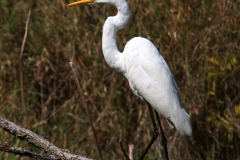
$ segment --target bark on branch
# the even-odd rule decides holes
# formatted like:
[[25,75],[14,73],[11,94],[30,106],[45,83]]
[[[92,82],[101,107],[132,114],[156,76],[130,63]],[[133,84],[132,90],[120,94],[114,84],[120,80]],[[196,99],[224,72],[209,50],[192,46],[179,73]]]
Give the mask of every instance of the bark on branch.
[[32,157],[37,159],[46,160],[60,160],[60,158],[56,158],[55,156],[43,153],[44,154],[40,154],[28,151],[20,147],[12,147],[6,144],[0,144],[0,151],[12,153],[17,155],[26,156]]
[[[57,147],[53,144],[47,140],[31,131],[27,129],[23,128],[8,120],[2,117],[0,117],[0,127],[4,129],[6,131],[15,136],[21,140],[24,140],[40,149],[40,150],[44,152],[44,154],[56,159],[63,159],[70,160],[68,159],[81,160],[92,160],[83,156],[77,155],[76,155],[61,149]],[[11,150],[11,147],[5,144],[6,145],[1,145],[0,150],[5,151]],[[19,151],[20,153],[24,153],[22,151],[27,151],[23,149],[23,150],[20,149]],[[30,154],[25,154],[26,156],[30,156]],[[16,155],[18,152],[15,152]],[[14,149],[13,147],[12,149],[13,151]],[[17,150],[20,148],[16,149],[15,150]],[[28,153],[28,152],[29,151],[25,152]]]

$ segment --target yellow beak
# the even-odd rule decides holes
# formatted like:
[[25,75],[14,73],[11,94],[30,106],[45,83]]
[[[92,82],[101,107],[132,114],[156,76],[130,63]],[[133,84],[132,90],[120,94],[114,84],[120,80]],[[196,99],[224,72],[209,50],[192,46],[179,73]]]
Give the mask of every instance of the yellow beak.
[[81,5],[89,3],[93,3],[95,1],[93,0],[79,0],[79,1],[68,4],[67,6],[70,7],[78,5]]

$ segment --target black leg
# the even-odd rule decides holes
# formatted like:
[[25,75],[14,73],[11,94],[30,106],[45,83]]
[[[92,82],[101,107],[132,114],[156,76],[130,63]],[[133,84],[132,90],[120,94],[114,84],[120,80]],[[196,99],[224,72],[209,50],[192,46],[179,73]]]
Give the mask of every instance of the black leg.
[[157,119],[160,129],[162,136],[162,143],[161,144],[163,145],[165,153],[166,159],[169,160],[167,146],[167,141],[164,133],[162,128],[159,116],[156,110],[155,111],[155,112]]
[[143,153],[143,154],[140,159],[141,160],[143,160],[144,157],[153,143],[157,138],[159,133],[158,134],[158,130],[156,126],[156,123],[155,123],[153,111],[151,106],[148,102],[148,106],[150,114],[150,115],[152,122],[154,130],[154,132],[152,136],[152,138],[147,147]]

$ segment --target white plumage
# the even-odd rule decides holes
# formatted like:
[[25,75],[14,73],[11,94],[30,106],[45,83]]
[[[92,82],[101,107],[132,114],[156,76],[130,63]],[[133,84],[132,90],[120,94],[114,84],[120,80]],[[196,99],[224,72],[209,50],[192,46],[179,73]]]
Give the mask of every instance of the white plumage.
[[135,95],[136,95],[143,100],[148,102],[156,111],[164,116],[167,120],[171,128],[175,127],[181,135],[185,134],[190,136],[192,132],[189,115],[185,112],[178,88],[174,79],[167,64],[152,42],[147,39],[140,37],[136,37],[130,40],[126,45],[123,52],[119,52],[117,45],[116,39],[117,31],[125,27],[130,17],[130,12],[129,7],[125,0],[83,0],[70,4],[69,6],[80,4],[89,3],[109,3],[116,6],[118,10],[117,15],[112,17],[108,17],[103,27],[102,46],[104,57],[108,65],[116,71],[122,73],[126,78],[129,82],[130,87]]

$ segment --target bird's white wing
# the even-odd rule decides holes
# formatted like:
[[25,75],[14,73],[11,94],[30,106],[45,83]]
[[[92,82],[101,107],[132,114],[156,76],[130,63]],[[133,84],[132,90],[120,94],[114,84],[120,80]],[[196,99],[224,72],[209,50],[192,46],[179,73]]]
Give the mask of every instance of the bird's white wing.
[[[152,107],[169,120],[171,127],[171,121],[181,134],[191,134],[191,129],[189,121],[189,116],[182,107],[183,106],[178,88],[174,79],[171,73],[167,64],[154,45],[148,40],[144,38],[137,37],[129,41],[126,46],[124,51],[126,72],[125,75],[129,82],[130,86],[133,91],[137,96],[151,104]],[[186,129],[181,129],[185,127],[181,126],[183,125],[187,126]]]
[[[148,40],[144,38],[137,37],[128,42],[124,51],[126,55],[126,66],[127,78],[132,88],[136,89],[144,98],[147,101],[160,113],[166,117],[170,116],[166,111],[166,106],[170,106],[168,100],[174,93],[173,89],[171,82],[171,74],[165,61],[159,53],[153,44]],[[163,105],[160,107],[155,107],[159,104]]]

